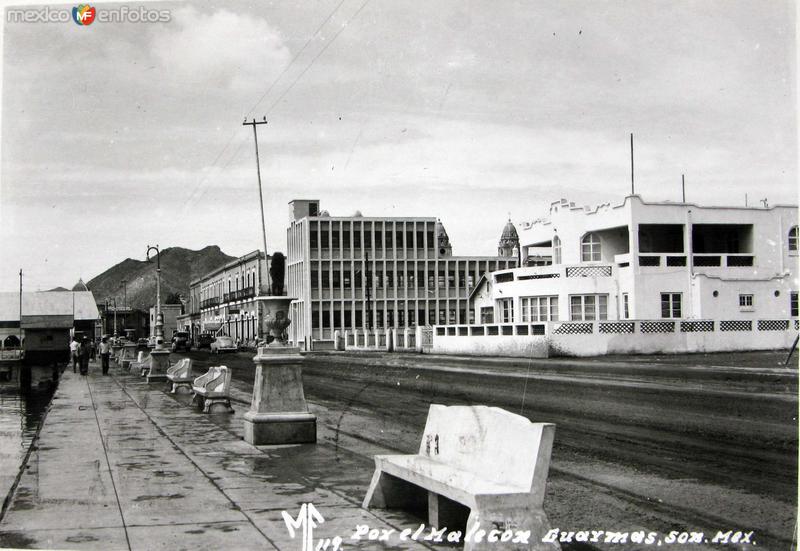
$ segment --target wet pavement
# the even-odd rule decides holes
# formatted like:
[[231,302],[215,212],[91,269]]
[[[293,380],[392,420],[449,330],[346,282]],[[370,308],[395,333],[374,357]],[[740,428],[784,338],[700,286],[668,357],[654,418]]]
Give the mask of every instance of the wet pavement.
[[0,547],[71,549],[302,549],[301,532],[292,539],[281,512],[285,511],[296,519],[303,503],[313,503],[324,519],[313,531],[314,547],[320,539],[342,537],[347,548],[414,549],[430,548],[420,542],[373,542],[349,540],[358,524],[385,530],[419,527],[421,520],[399,512],[363,510],[360,505],[372,474],[372,464],[347,449],[347,444],[321,426],[318,445],[267,446],[253,447],[242,440],[246,395],[239,393],[234,403],[235,413],[203,414],[191,405],[189,397],[168,395],[163,384],[148,384],[138,377],[112,370],[112,376],[102,377],[95,366],[88,378],[65,372],[43,427],[9,507],[0,524]]

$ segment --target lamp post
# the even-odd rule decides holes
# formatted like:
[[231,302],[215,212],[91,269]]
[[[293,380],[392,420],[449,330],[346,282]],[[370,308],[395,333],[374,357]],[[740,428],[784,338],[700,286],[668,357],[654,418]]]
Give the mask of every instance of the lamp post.
[[155,250],[157,266],[156,271],[157,275],[156,304],[156,310],[155,333],[156,341],[155,350],[163,350],[163,316],[161,310],[160,287],[160,275],[161,271],[160,264],[160,252],[158,246],[148,246],[146,256],[147,261],[151,262],[149,255],[151,250]]
[[117,310],[116,297],[115,297],[111,299],[113,301],[114,307],[114,336],[113,334],[115,341],[118,337],[117,326]]

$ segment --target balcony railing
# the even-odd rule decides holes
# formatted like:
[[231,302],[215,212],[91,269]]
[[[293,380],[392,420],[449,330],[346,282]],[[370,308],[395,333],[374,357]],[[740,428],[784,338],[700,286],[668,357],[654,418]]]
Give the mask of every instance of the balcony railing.
[[218,297],[214,297],[201,301],[200,306],[201,309],[209,308],[219,306],[220,302],[219,298]]
[[254,287],[250,287],[223,294],[223,302],[226,303],[251,298],[256,295]]

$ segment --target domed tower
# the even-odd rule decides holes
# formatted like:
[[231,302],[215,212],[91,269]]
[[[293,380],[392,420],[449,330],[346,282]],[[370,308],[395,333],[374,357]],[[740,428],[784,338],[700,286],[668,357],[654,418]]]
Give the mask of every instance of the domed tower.
[[89,290],[87,286],[82,279],[83,278],[79,278],[78,282],[72,287],[72,291],[75,292],[83,291],[87,291]]
[[516,229],[510,218],[509,219],[503,230],[498,246],[498,255],[502,257],[517,257],[520,244],[519,237]]
[[439,257],[448,256],[452,256],[452,247],[449,240],[449,237],[441,221],[437,220],[436,227],[437,252]]

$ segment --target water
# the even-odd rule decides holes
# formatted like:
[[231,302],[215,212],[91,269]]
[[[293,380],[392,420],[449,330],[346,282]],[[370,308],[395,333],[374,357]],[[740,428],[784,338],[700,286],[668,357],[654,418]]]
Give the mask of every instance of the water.
[[0,503],[9,494],[22,464],[57,385],[53,380],[53,368],[30,367],[30,381],[26,381],[25,375],[21,373],[18,366],[14,366],[10,383],[0,376]]

